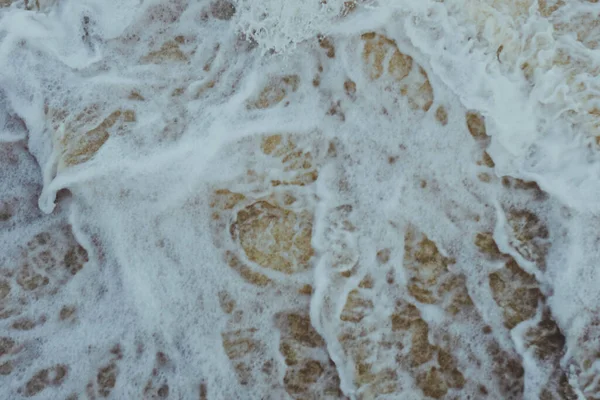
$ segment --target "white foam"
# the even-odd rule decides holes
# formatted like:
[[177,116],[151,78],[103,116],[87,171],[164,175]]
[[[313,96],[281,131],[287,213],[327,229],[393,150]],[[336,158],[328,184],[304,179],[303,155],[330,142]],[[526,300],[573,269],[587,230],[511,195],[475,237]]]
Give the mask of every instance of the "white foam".
[[[359,2],[357,10],[343,17],[345,1],[237,0],[231,21],[211,17],[211,2],[68,0],[42,3],[41,11],[25,10],[22,1],[0,11],[0,146],[19,146],[17,167],[6,173],[10,150],[1,154],[0,194],[15,193],[16,202],[37,197],[46,217],[24,207],[11,226],[0,234],[0,245],[10,250],[0,260],[17,270],[25,244],[35,235],[61,222],[71,224],[74,237],[87,251],[90,262],[54,294],[27,302],[27,315],[54,314],[41,328],[14,334],[28,349],[15,358],[23,367],[13,376],[0,378],[0,397],[17,398],[34,371],[56,364],[70,365],[65,385],[45,389],[37,398],[84,393],[87,382],[97,380],[98,368],[115,362],[120,373],[111,398],[139,398],[155,366],[154,354],[163,350],[171,360],[158,375],[168,380],[171,398],[196,398],[204,382],[210,398],[260,398],[276,387],[283,398],[284,361],[277,347],[282,335],[274,326],[275,313],[308,308],[307,301],[248,284],[225,262],[226,238],[215,239],[212,204],[215,189],[226,187],[256,200],[283,192],[268,183],[294,174],[258,151],[262,135],[294,132],[300,147],[320,160],[318,181],[291,191],[299,198],[297,209],[313,213],[313,270],[291,278],[278,271],[259,271],[291,293],[296,283],[311,283],[314,289],[310,302],[310,321],[324,339],[344,393],[354,399],[362,393],[354,379],[357,360],[339,339],[348,327],[340,318],[349,293],[369,274],[377,283],[372,312],[363,322],[377,340],[391,335],[388,321],[397,301],[409,299],[408,293],[383,286],[387,273],[377,265],[377,251],[391,247],[397,287],[406,288],[410,278],[402,267],[406,227],[413,225],[435,242],[441,254],[457,261],[448,268],[452,274],[463,274],[481,320],[455,322],[440,304],[420,304],[417,311],[428,324],[442,330],[450,326],[457,337],[481,340],[457,356],[474,381],[487,379],[493,366],[469,367],[468,351],[485,353],[485,342],[472,332],[485,323],[492,326],[502,349],[511,349],[525,358],[525,398],[538,396],[550,372],[533,358],[521,336],[539,321],[533,318],[509,333],[488,284],[488,274],[504,266],[483,260],[472,243],[475,232],[492,231],[500,249],[540,282],[573,357],[577,357],[582,331],[593,321],[598,299],[596,264],[600,256],[592,223],[600,211],[600,164],[596,150],[590,149],[594,127],[574,80],[580,79],[594,95],[592,69],[575,71],[554,62],[559,50],[594,60],[532,7],[522,12],[473,1]],[[392,80],[371,81],[363,63],[361,33],[372,30],[385,33],[428,74],[435,96],[429,112],[415,111]],[[63,142],[85,108],[95,105],[101,111],[80,129],[93,130],[116,109],[136,111],[123,133],[115,123],[107,140],[89,161],[72,167],[63,163]],[[543,270],[512,245],[501,203],[531,209],[550,221],[552,246]],[[467,109],[484,114],[497,177],[510,176],[536,182],[551,198],[540,206],[524,194],[504,195],[498,178],[488,185],[478,180],[482,150],[469,134],[463,117]],[[223,345],[222,333],[252,328],[252,339],[265,344],[253,357],[253,366],[273,358],[280,376],[249,387],[241,383]],[[269,81],[295,73],[300,83],[277,105],[265,110],[249,107]],[[183,62],[144,58],[172,42],[186,55]],[[236,294],[240,321],[220,309],[219,295],[224,290]],[[69,303],[77,304],[78,321],[69,326],[56,322],[56,312]],[[329,34],[337,54],[329,61],[314,37]],[[388,352],[378,351],[368,360],[381,370],[395,362]],[[398,375],[407,395],[422,396],[411,377]],[[337,140],[340,156],[333,160],[324,156],[329,140]],[[343,92],[346,79],[354,80],[358,94],[354,100]],[[534,76],[527,79],[520,66],[524,62],[537,63]],[[449,114],[444,127],[433,116],[441,104]],[[580,11],[574,4],[556,13],[566,20]],[[23,119],[27,130],[7,124],[9,115]],[[109,349],[120,342],[123,358],[115,361]],[[248,179],[250,169],[265,172],[266,178]],[[310,83],[322,64],[319,90]],[[62,188],[71,191],[71,199],[56,199]],[[340,272],[356,270],[350,279],[340,279]],[[145,101],[127,98],[136,89]],[[337,104],[344,116],[327,112]],[[565,206],[573,214],[569,219],[559,212]],[[225,217],[230,224],[241,205]],[[41,170],[24,149],[24,139]],[[8,330],[10,320],[3,321],[0,330]],[[346,216],[339,206],[352,205]],[[344,228],[344,218],[357,229]]]

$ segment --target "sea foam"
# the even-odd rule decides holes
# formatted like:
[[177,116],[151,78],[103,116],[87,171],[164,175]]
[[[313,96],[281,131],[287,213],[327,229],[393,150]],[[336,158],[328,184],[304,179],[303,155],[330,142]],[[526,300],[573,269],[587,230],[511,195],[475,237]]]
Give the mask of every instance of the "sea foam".
[[426,1],[170,1],[28,0],[1,3],[0,34],[0,398],[229,399],[420,399],[424,398],[571,399],[599,397],[597,264],[598,174],[597,26],[586,16],[599,14],[594,2],[436,0]]

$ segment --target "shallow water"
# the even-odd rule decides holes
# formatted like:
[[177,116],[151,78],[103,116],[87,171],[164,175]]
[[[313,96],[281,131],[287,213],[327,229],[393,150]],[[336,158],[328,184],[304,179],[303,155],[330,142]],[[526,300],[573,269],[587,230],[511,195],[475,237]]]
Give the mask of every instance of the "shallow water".
[[79,399],[586,399],[600,398],[598,253],[600,208],[598,52],[600,4],[591,1],[509,0],[379,1],[165,1],[31,0],[0,3],[0,218],[0,398]]

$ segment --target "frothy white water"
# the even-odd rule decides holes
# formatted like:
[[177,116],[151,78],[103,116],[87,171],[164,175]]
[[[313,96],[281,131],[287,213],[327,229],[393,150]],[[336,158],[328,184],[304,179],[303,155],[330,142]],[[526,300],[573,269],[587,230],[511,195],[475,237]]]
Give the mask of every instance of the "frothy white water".
[[[598,4],[514,1],[326,2],[264,1],[38,1],[0,8],[0,122],[1,130],[0,218],[1,306],[0,364],[0,396],[50,398],[223,398],[355,398],[478,398],[536,398],[563,395],[555,374],[562,374],[589,398],[597,397],[598,362],[589,354],[598,341],[597,306],[598,215],[597,72],[595,25],[578,38],[576,19],[600,11]],[[535,343],[533,330],[552,330],[555,320],[560,332]],[[478,114],[485,117],[485,133],[480,131]],[[24,330],[22,321],[35,321]]]

